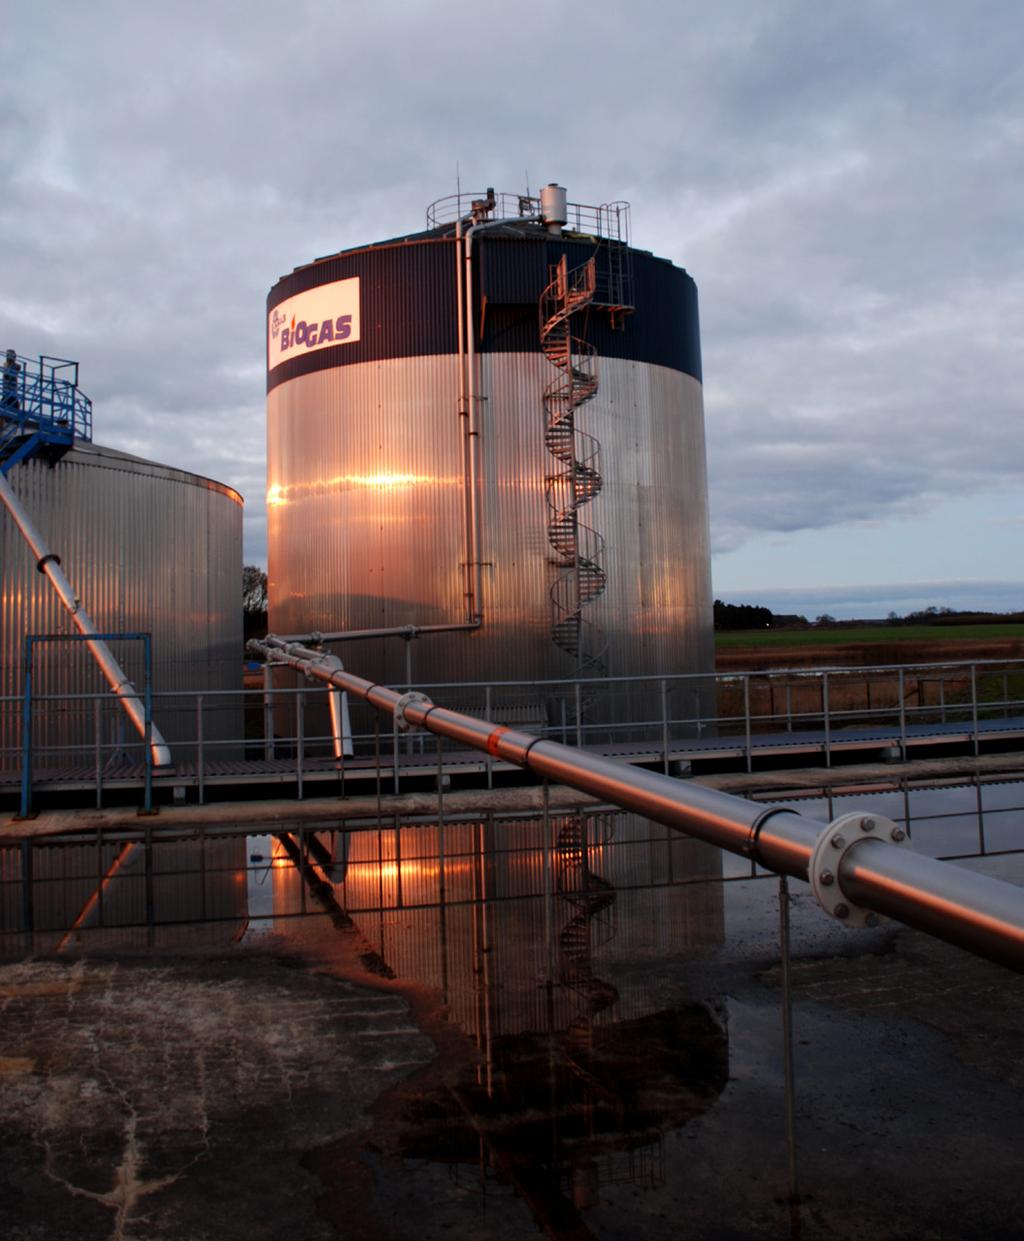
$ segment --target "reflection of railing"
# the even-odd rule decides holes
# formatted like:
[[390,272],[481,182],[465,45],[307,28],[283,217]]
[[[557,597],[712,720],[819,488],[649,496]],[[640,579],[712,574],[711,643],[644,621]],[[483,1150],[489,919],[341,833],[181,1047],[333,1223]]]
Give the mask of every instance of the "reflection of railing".
[[[36,930],[64,931],[100,877],[105,877],[124,844],[147,845],[151,852],[148,906],[145,865],[108,875],[94,915],[82,932],[112,927],[169,926],[189,921],[217,922],[222,915],[205,901],[203,893],[269,883],[274,866],[291,866],[287,858],[241,848],[242,840],[280,830],[281,822],[262,817],[258,802],[244,810],[244,824],[221,814],[211,819],[125,816],[107,823],[99,816],[57,837],[32,837],[23,845],[0,845],[0,930],[21,930],[26,880],[35,888]],[[461,842],[481,824],[480,813],[453,810],[442,794],[443,817],[425,812],[422,794],[419,814],[397,812],[388,799],[377,812],[342,813],[345,803],[332,801],[333,811],[285,822],[301,856],[316,863],[325,877],[345,875],[344,908],[353,917],[437,907],[442,865],[447,879],[443,902],[447,909],[476,908],[483,898],[465,878],[476,851]],[[847,790],[825,797],[798,790],[788,792],[784,803],[835,816],[852,804],[889,817],[913,837],[916,851],[941,860],[981,859],[1024,854],[1024,780],[1009,781],[1003,776],[936,788],[933,780],[899,780],[889,792]],[[619,898],[649,890],[690,889],[776,879],[754,863],[705,851],[695,863],[693,850],[703,848],[655,824],[632,818],[630,833],[608,832],[617,816],[605,808],[580,807],[574,812],[593,835],[602,835],[602,867],[613,876]],[[490,855],[518,879],[512,889],[488,892],[486,900],[495,907],[557,893],[557,874],[546,887],[544,877],[543,822],[518,810],[489,811]],[[352,841],[345,867],[320,865],[314,840],[331,832]],[[272,917],[286,919],[326,913],[299,885],[292,906],[273,908]],[[781,803],[777,793],[758,798],[766,809]],[[706,929],[711,944],[720,933],[712,916]],[[58,895],[69,882],[82,899]],[[131,893],[119,914],[116,892]],[[560,816],[551,815],[551,835],[556,837]],[[238,850],[225,854],[217,849],[236,841]],[[697,943],[705,943],[704,929],[696,925]],[[535,835],[523,831],[527,821],[537,826]],[[411,849],[410,834],[426,843]],[[48,903],[54,912],[47,918],[41,912]],[[602,948],[607,931],[592,946]],[[565,924],[551,917],[556,932]]]

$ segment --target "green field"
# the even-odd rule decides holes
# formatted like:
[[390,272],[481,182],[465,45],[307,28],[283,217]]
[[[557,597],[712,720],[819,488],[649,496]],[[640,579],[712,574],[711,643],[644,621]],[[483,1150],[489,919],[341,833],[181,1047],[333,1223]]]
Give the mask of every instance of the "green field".
[[715,634],[716,649],[752,647],[778,647],[816,645],[868,644],[888,644],[901,641],[930,642],[1010,638],[1024,638],[1024,623],[996,623],[992,624],[895,626],[834,626],[817,628],[782,630],[761,629],[738,631],[720,631]]

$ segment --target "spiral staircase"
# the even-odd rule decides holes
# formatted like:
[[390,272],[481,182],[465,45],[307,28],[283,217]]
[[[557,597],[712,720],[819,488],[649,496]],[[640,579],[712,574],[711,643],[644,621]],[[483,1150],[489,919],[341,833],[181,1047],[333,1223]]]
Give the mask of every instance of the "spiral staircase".
[[598,392],[596,349],[572,329],[586,319],[586,311],[595,299],[597,278],[595,258],[569,272],[565,255],[550,271],[550,280],[540,299],[540,337],[543,354],[559,373],[545,388],[543,397],[546,414],[545,445],[558,465],[544,482],[549,513],[547,533],[560,573],[551,588],[553,640],[557,646],[575,659],[577,675],[599,676],[607,671],[604,661],[607,644],[604,633],[586,614],[586,609],[605,589],[606,575],[602,562],[605,543],[601,535],[582,520],[579,512],[601,492],[600,447],[597,439],[577,427],[576,412]]

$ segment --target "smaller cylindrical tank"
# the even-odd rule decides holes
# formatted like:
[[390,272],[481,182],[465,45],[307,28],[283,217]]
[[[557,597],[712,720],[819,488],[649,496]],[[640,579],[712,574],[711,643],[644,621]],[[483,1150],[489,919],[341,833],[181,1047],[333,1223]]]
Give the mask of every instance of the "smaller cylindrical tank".
[[[77,595],[100,631],[152,634],[154,717],[178,760],[187,756],[174,745],[196,736],[196,709],[194,699],[158,696],[179,691],[209,691],[204,707],[204,740],[211,742],[242,737],[240,698],[218,698],[216,691],[240,689],[242,658],[242,499],[230,486],[92,443],[80,443],[54,465],[38,457],[12,468],[6,478],[61,563]],[[0,511],[0,768],[16,770],[20,761],[24,639],[29,634],[74,634],[74,627],[7,511]],[[37,696],[32,736],[38,767],[95,762],[95,702],[74,695],[110,694],[82,642],[40,644],[34,652],[33,689]],[[111,699],[103,705],[102,741],[107,757],[116,752],[125,719]],[[115,654],[139,690],[144,686],[141,642],[115,642]]]

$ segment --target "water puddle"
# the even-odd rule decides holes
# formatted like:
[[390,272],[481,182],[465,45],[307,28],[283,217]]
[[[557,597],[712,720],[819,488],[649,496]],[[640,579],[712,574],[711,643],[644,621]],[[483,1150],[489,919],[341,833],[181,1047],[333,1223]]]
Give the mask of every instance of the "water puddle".
[[[272,1236],[289,1219],[303,1236],[378,1238],[660,1237],[909,1236],[940,1228],[953,1190],[945,1169],[956,1167],[974,1205],[957,1219],[959,1236],[1012,1236],[1023,1202],[1011,1171],[1013,1140],[1024,1140],[1021,1084],[1004,1069],[1024,1052],[1005,1013],[1024,1011],[1024,996],[947,950],[927,952],[891,926],[857,936],[823,919],[803,885],[793,885],[800,1204],[788,1202],[778,958],[778,884],[714,850],[629,814],[585,813],[395,825],[344,834],[325,831],[127,845],[117,841],[35,848],[31,885],[18,882],[17,858],[3,860],[2,949],[19,962],[0,977],[0,1066],[12,1134],[27,1115],[39,1130],[19,1148],[18,1173],[40,1198],[64,1192],[32,1162],[48,1142],[66,1182],[94,1195],[95,1228],[82,1216],[79,1235],[102,1237],[111,1168],[92,1163],[130,1153],[154,1186],[174,1174],[141,1212],[153,1237],[176,1236],[186,1216],[200,1230],[214,1172],[223,1204],[218,1235]],[[256,1193],[243,1182],[273,1157],[285,1172]],[[60,1132],[45,1130],[59,1110],[41,1086],[49,1081],[64,1109]],[[973,1031],[984,1028],[989,1055],[978,1054]]]

